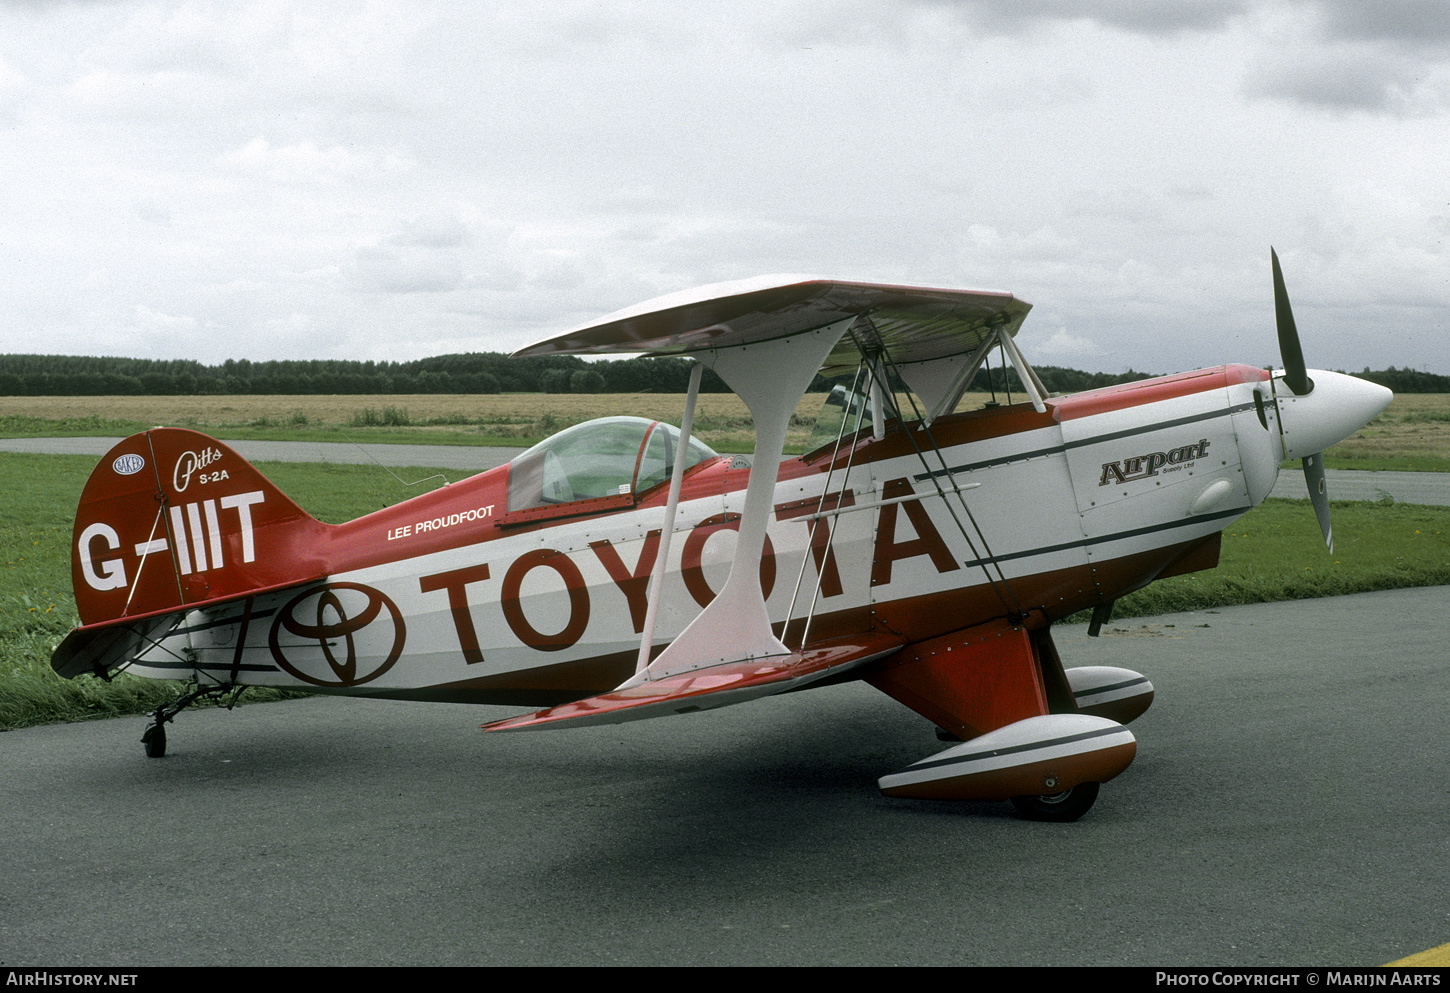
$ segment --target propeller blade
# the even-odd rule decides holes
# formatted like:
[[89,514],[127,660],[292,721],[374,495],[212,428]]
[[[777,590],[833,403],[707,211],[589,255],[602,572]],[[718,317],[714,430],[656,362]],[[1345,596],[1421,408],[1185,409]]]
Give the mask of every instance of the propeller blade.
[[1284,381],[1296,396],[1306,395],[1312,387],[1308,377],[1300,343],[1277,255],[1271,245],[1271,256],[1278,340],[1285,372]]
[[1333,541],[1328,502],[1326,476],[1321,452],[1303,458],[1302,465],[1311,502],[1314,509],[1329,552],[1333,553]]

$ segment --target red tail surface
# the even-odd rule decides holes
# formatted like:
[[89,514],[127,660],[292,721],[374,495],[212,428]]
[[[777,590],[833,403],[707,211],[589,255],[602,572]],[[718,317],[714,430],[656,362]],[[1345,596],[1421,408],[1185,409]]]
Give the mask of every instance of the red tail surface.
[[329,527],[309,516],[232,449],[208,436],[184,429],[158,428],[128,437],[107,453],[89,478],[77,510],[72,549],[73,586],[83,625],[159,612],[240,595],[257,590],[303,582],[323,574],[317,549]]

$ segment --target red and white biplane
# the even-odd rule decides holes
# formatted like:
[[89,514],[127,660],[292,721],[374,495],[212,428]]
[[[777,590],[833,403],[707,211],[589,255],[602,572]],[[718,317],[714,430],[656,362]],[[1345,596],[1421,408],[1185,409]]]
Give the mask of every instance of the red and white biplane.
[[[226,445],[190,430],[158,428],[124,439],[91,474],[79,505],[73,540],[73,579],[81,621],[51,660],[62,676],[125,670],[144,677],[193,679],[196,691],[156,713],[144,736],[148,755],[165,752],[165,723],[195,697],[257,684],[363,696],[545,707],[485,729],[518,730],[610,723],[703,710],[824,683],[861,678],[934,722],[951,746],[879,781],[888,796],[1014,801],[1027,817],[1074,820],[1133,758],[1136,739],[1124,726],[1152,702],[1149,680],[1125,668],[1063,668],[1049,633],[1053,622],[1088,608],[1099,625],[1117,598],[1156,579],[1215,566],[1222,530],[1268,495],[1284,458],[1301,458],[1326,541],[1331,541],[1320,452],[1368,423],[1392,399],[1388,389],[1339,374],[1305,369],[1276,258],[1273,264],[1283,372],[1230,365],[1062,397],[1049,396],[1013,340],[1030,307],[1009,294],[772,276],[662,297],[520,351],[521,355],[639,352],[696,359],[681,426],[617,416],[569,427],[502,466],[339,526],[313,520]],[[709,366],[748,404],[758,432],[753,459],[719,456],[690,436],[701,366]],[[993,350],[1015,369],[1026,395],[1021,402],[953,413],[964,390]],[[788,420],[818,371],[840,377],[802,457],[782,457]]]

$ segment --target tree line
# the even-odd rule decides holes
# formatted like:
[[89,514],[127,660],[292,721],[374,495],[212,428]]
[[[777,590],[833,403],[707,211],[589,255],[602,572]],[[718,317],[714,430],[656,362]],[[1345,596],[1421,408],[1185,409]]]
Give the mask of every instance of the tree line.
[[[196,361],[18,354],[0,355],[0,396],[201,395],[491,394],[500,393],[685,393],[691,361],[672,357],[643,357],[587,362],[576,356],[513,358],[503,353],[481,352],[437,356],[405,362],[342,360],[277,360],[261,362],[231,359],[213,366]],[[1048,390],[1065,394],[1148,378],[1155,374],[1131,370],[1117,375],[1040,365],[1035,368]],[[1450,393],[1450,376],[1392,367],[1380,372],[1365,370],[1357,375],[1398,392]],[[997,366],[979,372],[971,387],[976,391],[1021,391],[1014,371]],[[703,392],[730,392],[718,376],[706,368],[701,387]],[[811,390],[824,392],[831,383],[818,375]]]

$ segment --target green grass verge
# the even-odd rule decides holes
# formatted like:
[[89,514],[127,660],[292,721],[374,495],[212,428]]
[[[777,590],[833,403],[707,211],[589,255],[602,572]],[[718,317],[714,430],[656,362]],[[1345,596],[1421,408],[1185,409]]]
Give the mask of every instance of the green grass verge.
[[[532,423],[521,426],[518,434],[492,434],[483,426],[432,426],[409,427],[380,423],[345,427],[296,425],[272,422],[265,418],[250,424],[180,424],[224,441],[240,440],[380,444],[419,444],[470,447],[530,447],[553,432],[535,429]],[[125,437],[155,425],[134,421],[91,417],[54,419],[12,415],[0,417],[0,438],[86,437]]]
[[[50,652],[78,621],[70,587],[69,550],[74,508],[96,459],[85,456],[38,455],[0,452],[0,729],[147,711],[178,695],[180,684],[120,677],[108,684],[90,677],[67,681],[56,676],[49,667]],[[1308,598],[1390,588],[1450,584],[1450,508],[1381,503],[1335,502],[1332,507],[1337,545],[1335,555],[1325,551],[1308,501],[1269,500],[1225,531],[1221,564],[1216,570],[1162,580],[1119,601],[1114,617],[1129,617],[1256,602]],[[263,463],[258,467],[309,512],[330,523],[342,522],[398,502],[438,484],[436,479],[407,489],[378,467],[329,464]],[[408,481],[430,476],[436,469],[414,468],[395,470]]]
[[67,418],[45,418],[17,415],[0,415],[0,437],[13,438],[52,437],[94,437],[127,436],[153,426],[130,420],[104,419],[97,415]]
[[[179,424],[223,441],[268,441],[379,444],[439,445],[443,446],[528,448],[556,432],[540,429],[531,422],[512,429],[520,433],[496,433],[487,425],[450,427],[350,426],[346,428],[323,426]],[[0,438],[78,437],[124,437],[148,429],[154,425],[122,420],[106,420],[94,417],[57,420],[12,416],[0,418]],[[748,425],[745,430],[723,430],[709,438],[708,443],[718,452],[747,454],[753,451],[754,436]],[[787,454],[801,454],[804,445],[796,443],[786,445]],[[705,430],[699,421],[710,422],[703,418],[697,421],[697,431]],[[568,427],[572,422],[560,420],[559,427]]]
[[[1164,579],[1118,600],[1113,613],[1115,619],[1254,603],[1313,598],[1406,587],[1450,585],[1450,508],[1379,502],[1330,502],[1336,545],[1333,555],[1325,548],[1309,501],[1269,499],[1225,530],[1218,568]],[[1087,621],[1089,614],[1084,611],[1068,621]]]

